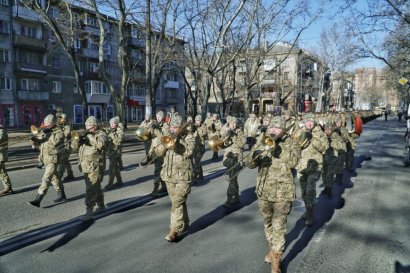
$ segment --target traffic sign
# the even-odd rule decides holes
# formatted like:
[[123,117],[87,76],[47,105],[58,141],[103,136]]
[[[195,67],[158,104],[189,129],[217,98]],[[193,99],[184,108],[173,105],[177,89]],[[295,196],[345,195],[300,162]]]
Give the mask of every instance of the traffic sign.
[[399,82],[401,85],[405,85],[408,81],[406,78],[402,77],[403,78],[400,78]]

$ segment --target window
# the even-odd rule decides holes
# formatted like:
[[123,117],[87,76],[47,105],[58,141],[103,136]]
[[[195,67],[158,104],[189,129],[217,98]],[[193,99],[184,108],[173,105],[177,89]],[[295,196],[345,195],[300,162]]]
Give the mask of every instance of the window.
[[9,33],[9,28],[10,30],[9,23],[7,21],[0,20],[0,33]]
[[88,64],[88,71],[90,72],[94,72],[94,73],[98,72],[98,63],[94,63],[90,62]]
[[132,37],[137,37],[135,38],[141,39],[141,33],[139,29],[137,27],[133,26],[131,32]]
[[74,94],[78,94],[79,93],[79,89],[77,85],[78,84],[74,84],[73,91]]
[[107,89],[104,83],[100,81],[86,81],[85,84],[85,92],[88,94],[107,94]]
[[4,49],[0,49],[0,62],[10,62],[10,54],[9,50]]
[[7,6],[9,5],[8,2],[10,0],[0,0],[0,4]]
[[11,90],[11,79],[9,78],[0,78],[0,90]]
[[145,86],[141,85],[131,84],[129,84],[127,88],[128,97],[129,96],[145,96],[146,94],[146,90]]
[[97,27],[97,25],[98,27],[97,22],[96,18],[90,17],[88,14],[86,17],[86,23],[87,25]]
[[104,64],[105,68],[105,72],[109,75],[112,75],[112,65],[110,63],[106,62]]
[[22,63],[33,64],[41,64],[41,56],[33,52],[22,52],[21,55],[21,61]]
[[79,39],[77,39],[79,38],[75,36],[74,38],[74,42],[73,47],[76,49],[80,49],[81,48],[81,44]]
[[61,81],[53,81],[53,87],[52,92],[55,93],[61,93]]
[[21,25],[20,28],[20,33],[21,35],[33,38],[37,38],[37,29],[34,27],[27,26],[23,25]]
[[32,79],[21,79],[21,90],[33,90],[38,91],[39,89],[39,84],[38,80]]
[[74,123],[77,124],[82,124],[83,122],[83,112],[82,105],[74,105]]
[[109,56],[111,55],[111,45],[106,43],[106,45],[105,43],[103,47],[104,51],[104,55],[105,54]]
[[169,73],[166,75],[166,79],[169,81],[172,81],[177,82],[178,80],[178,76],[174,73]]
[[57,19],[59,16],[59,12],[57,8],[55,7],[51,7],[49,10],[49,14],[51,18]]
[[24,90],[29,90],[29,80],[27,79],[22,79],[21,82],[21,89]]

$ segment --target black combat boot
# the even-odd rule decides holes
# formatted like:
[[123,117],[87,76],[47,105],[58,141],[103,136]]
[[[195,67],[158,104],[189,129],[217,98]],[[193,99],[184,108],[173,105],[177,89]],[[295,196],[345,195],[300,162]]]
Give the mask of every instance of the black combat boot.
[[40,207],[40,204],[42,200],[44,197],[44,195],[38,194],[36,198],[32,201],[28,201],[28,205],[29,204],[36,207]]
[[67,200],[64,189],[60,190],[62,191],[57,192],[58,198],[54,200],[54,203],[59,203],[67,201]]

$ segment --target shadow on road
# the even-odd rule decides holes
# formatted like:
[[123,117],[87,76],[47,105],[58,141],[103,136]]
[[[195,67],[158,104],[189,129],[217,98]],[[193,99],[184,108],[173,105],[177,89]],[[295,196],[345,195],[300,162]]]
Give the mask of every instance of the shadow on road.
[[398,261],[396,261],[395,264],[395,269],[394,273],[410,273],[410,265],[403,265]]
[[254,202],[257,198],[255,191],[255,187],[251,187],[241,192],[240,197],[241,202],[239,204],[228,209],[221,205],[216,208],[210,212],[202,216],[193,222],[190,226],[189,232],[181,239],[205,229],[210,226],[232,213],[241,209],[246,206],[248,206]]
[[[304,250],[317,232],[325,226],[333,217],[335,210],[343,208],[345,204],[345,200],[342,196],[346,188],[352,188],[353,186],[352,177],[358,176],[355,171],[345,171],[343,175],[343,181],[334,185],[333,188],[333,196],[331,200],[322,194],[318,196],[314,212],[313,225],[310,227],[305,227],[303,219],[299,219],[291,231],[286,236],[286,241],[285,250],[289,247],[293,241],[297,240],[282,261],[282,272],[285,273],[289,265],[297,256],[300,253]],[[359,156],[355,158],[355,168],[361,168],[363,161],[372,159],[367,156]]]

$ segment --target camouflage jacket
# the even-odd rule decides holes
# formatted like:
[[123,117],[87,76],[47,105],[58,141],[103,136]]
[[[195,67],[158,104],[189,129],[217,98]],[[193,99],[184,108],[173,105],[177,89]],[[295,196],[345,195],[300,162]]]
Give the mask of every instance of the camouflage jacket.
[[192,176],[192,158],[195,146],[195,138],[192,133],[188,132],[187,134],[181,137],[178,137],[174,150],[167,150],[164,158],[164,162],[162,166],[161,174],[161,178],[165,181],[173,183],[186,182],[191,182]]
[[238,160],[239,158],[241,161],[242,151],[242,150],[246,143],[246,133],[239,128],[236,128],[234,131],[228,130],[225,131],[221,137],[224,139],[227,138],[225,141],[223,146],[225,147],[224,152],[223,165],[227,167],[229,167],[235,164]]
[[258,128],[261,124],[259,119],[257,118],[248,118],[245,123],[244,126],[244,131],[247,137],[256,137],[257,130]]
[[164,156],[166,151],[162,144],[161,143],[161,137],[170,135],[169,125],[167,123],[163,122],[158,124],[158,128],[153,129],[153,135],[155,136],[152,140],[152,141],[149,152],[147,153],[152,157],[162,157]]
[[61,151],[63,153],[71,153],[71,130],[72,132],[70,125],[61,125],[61,128],[63,132],[64,136],[64,142],[63,147]]
[[2,128],[0,128],[0,162],[6,162],[8,159],[8,135],[6,130]]
[[218,121],[214,121],[210,122],[207,128],[208,137],[209,139],[214,136],[218,136],[219,137],[221,133],[222,125],[220,121],[221,120],[216,120]]
[[44,132],[37,136],[35,142],[40,143],[40,153],[42,156],[42,161],[46,164],[55,164],[60,163],[61,157],[61,150],[64,144],[64,133],[61,128],[57,126],[47,132]]
[[258,175],[256,179],[256,193],[259,199],[274,202],[291,202],[295,200],[295,194],[296,194],[294,181],[291,169],[297,165],[299,157],[299,151],[297,146],[286,136],[282,139],[276,140],[276,149],[265,149],[265,144],[261,142],[264,137],[264,133],[260,139],[259,137],[256,144],[252,149],[246,161],[246,165],[250,168],[254,168],[258,167]]
[[109,130],[108,135],[108,146],[107,153],[108,157],[114,157],[120,155],[121,150],[120,150],[123,140],[124,135],[123,131],[118,128],[117,129],[113,129]]
[[[300,173],[307,172],[309,173],[314,172],[320,172],[322,167],[323,161],[323,155],[328,148],[329,144],[327,137],[323,131],[317,124],[312,130],[312,138],[305,147],[301,147],[301,158],[296,168]],[[304,127],[294,134],[298,135],[306,133],[305,127]]]
[[341,137],[337,132],[332,132],[331,136],[329,138],[328,136],[329,146],[324,155],[324,164],[334,164],[337,160],[339,153],[344,151],[346,146]]
[[82,172],[84,173],[99,172],[105,165],[105,150],[108,143],[108,138],[106,134],[103,130],[99,130],[92,134],[90,133],[86,135],[84,143],[80,145],[79,152],[79,164]]
[[197,127],[194,133],[195,140],[196,145],[200,145],[204,146],[205,144],[205,139],[207,135],[206,125],[204,124],[203,124],[199,127]]

